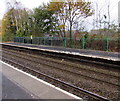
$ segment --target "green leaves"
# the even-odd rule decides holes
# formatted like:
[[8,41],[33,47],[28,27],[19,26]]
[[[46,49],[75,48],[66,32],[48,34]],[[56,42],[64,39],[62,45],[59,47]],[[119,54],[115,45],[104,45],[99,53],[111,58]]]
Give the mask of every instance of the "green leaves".
[[44,33],[49,33],[49,34],[54,32],[54,31],[56,27],[56,20],[55,16],[52,15],[54,15],[54,11],[52,11],[48,9],[48,5],[44,5],[42,6],[38,7],[40,8],[35,8],[34,11],[33,18],[35,19],[34,24],[35,26],[33,27],[37,30],[34,32],[38,33],[37,36],[43,36]]
[[16,8],[18,5],[9,9],[7,13],[5,15],[3,19],[3,31],[4,35],[11,36],[9,35],[16,37],[14,36],[25,37],[30,37],[30,35],[32,35],[36,37],[43,37],[47,32],[47,34],[58,33],[59,31],[59,34],[62,33],[61,37],[62,36],[66,37],[66,31],[68,30],[70,34],[70,38],[72,37],[72,33],[73,27],[75,31],[78,28],[75,26],[78,26],[80,21],[82,21],[81,19],[92,15],[94,11],[93,10],[90,2],[85,2],[82,0],[61,0],[64,2],[50,2],[47,4],[43,4],[43,5],[36,8],[32,11],[27,9],[20,8]]

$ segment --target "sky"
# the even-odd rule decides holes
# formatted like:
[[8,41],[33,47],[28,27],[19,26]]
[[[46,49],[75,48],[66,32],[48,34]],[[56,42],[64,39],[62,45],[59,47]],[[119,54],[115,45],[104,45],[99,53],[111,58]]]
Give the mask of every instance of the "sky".
[[[115,21],[116,24],[118,21],[118,3],[120,0],[84,0],[86,1],[90,1],[94,2],[94,8],[97,3],[101,12],[101,14],[106,15],[107,13],[107,6],[108,8],[107,4],[109,3],[110,5],[110,15],[111,21]],[[15,0],[21,2],[22,3],[24,7],[31,9],[35,8],[36,7],[37,7],[43,3],[46,3],[50,1],[51,0]],[[6,10],[6,1],[12,1],[10,0],[0,0],[0,19],[2,19],[4,14],[5,14]]]
[[[15,0],[22,3],[24,7],[31,9],[32,9],[39,6],[40,5],[44,2],[45,3],[49,2],[49,0]],[[12,1],[10,0],[0,0],[0,19],[2,19],[4,14],[5,14],[6,10],[6,2],[8,1]]]

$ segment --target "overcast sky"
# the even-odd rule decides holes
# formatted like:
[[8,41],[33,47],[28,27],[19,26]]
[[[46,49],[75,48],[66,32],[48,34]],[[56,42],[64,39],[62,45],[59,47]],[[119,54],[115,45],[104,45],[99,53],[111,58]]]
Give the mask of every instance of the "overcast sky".
[[[23,5],[24,7],[32,9],[39,6],[40,5],[44,2],[45,3],[50,1],[48,0],[17,0],[15,1],[20,1]],[[6,2],[8,1],[12,1],[10,0],[0,0],[0,19],[2,19],[4,14],[5,14],[6,10]]]
[[[107,4],[110,3],[110,13],[111,21],[114,21],[112,20],[116,21],[117,24],[118,20],[118,3],[120,0],[84,0],[86,1],[90,1],[94,2],[94,4],[95,6],[98,2],[99,6],[99,9],[101,9],[101,13],[104,15],[107,14]],[[49,0],[18,0],[16,1],[20,1],[23,5],[24,6],[27,8],[32,9],[39,6],[40,5],[44,2],[45,3],[51,1]],[[0,19],[2,19],[4,14],[5,14],[6,10],[6,1],[12,1],[10,0],[0,0]]]

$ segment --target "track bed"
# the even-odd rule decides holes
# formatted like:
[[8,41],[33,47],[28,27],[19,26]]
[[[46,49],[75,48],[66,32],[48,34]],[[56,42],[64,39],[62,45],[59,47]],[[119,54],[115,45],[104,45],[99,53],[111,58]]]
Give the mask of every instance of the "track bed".
[[[6,58],[15,62],[23,65],[30,68],[43,73],[50,76],[55,78],[73,85],[79,87],[83,89],[94,93],[104,97],[108,99],[110,99],[114,101],[119,101],[119,95],[120,83],[119,85],[120,76],[119,74],[120,70],[115,68],[111,68],[99,65],[99,66],[93,63],[94,64],[91,64],[83,62],[73,61],[62,58],[57,57],[48,55],[46,54],[34,53],[34,51],[27,51],[19,49],[15,50],[17,49],[7,47],[3,47],[2,51],[3,61],[5,61],[17,67],[15,64],[10,62],[10,61],[3,59]],[[72,90],[65,88],[67,87],[62,87],[62,88],[83,98],[88,98],[89,100],[89,97],[85,95],[71,89]],[[58,84],[56,85],[61,87],[61,85]]]

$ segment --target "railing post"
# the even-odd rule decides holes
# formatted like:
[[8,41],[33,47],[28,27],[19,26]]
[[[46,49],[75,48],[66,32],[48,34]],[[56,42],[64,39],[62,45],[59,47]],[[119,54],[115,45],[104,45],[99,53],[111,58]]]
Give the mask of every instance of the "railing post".
[[40,40],[38,36],[37,38],[37,44],[39,45],[40,44]]
[[14,42],[16,42],[16,37],[14,37]]
[[24,43],[24,37],[22,37],[22,43]]
[[25,37],[23,37],[23,43],[25,43]]
[[64,47],[66,47],[66,38],[64,38]]
[[26,36],[25,39],[26,43],[28,43],[28,40]]
[[44,46],[46,43],[45,37],[44,36]]
[[52,36],[51,41],[51,46],[53,46],[53,42],[54,38]]
[[108,51],[109,51],[109,39],[107,37],[105,40],[105,50]]
[[25,36],[24,38],[24,44],[25,42]]
[[17,42],[19,42],[19,38],[17,36]]
[[39,43],[41,46],[41,38],[39,36]]
[[19,36],[19,41],[18,41],[20,44],[20,38]]
[[82,41],[82,49],[85,49],[85,38],[83,36]]

